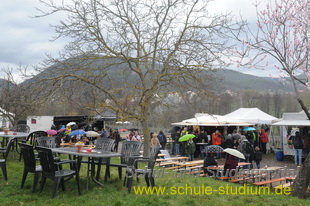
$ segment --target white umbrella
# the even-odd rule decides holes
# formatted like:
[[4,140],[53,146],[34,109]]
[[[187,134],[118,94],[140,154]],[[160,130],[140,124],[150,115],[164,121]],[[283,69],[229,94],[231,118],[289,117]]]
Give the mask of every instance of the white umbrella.
[[74,122],[69,122],[69,124],[68,122],[66,126],[69,126],[77,124]]
[[87,137],[99,137],[100,135],[100,134],[94,131],[87,131],[86,134]]
[[240,158],[241,159],[245,159],[245,157],[242,153],[235,149],[227,148],[223,150],[225,152],[236,157]]

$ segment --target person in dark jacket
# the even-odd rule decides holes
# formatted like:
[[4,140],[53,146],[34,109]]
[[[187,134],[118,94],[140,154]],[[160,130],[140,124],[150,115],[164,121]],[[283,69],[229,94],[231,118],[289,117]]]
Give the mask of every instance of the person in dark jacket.
[[295,164],[297,165],[301,165],[302,163],[302,152],[303,146],[302,137],[301,137],[299,132],[298,131],[294,134],[296,135],[292,138],[292,143],[294,147],[295,155]]
[[189,161],[193,161],[194,159],[194,154],[196,147],[194,142],[191,138],[190,140],[186,142],[184,147],[185,151],[185,155],[189,157]]
[[204,170],[204,174],[209,174],[207,175],[212,176],[214,173],[207,169],[207,167],[212,166],[217,166],[218,164],[214,158],[214,155],[211,153],[207,153],[207,155],[204,160],[203,166]]
[[228,134],[227,138],[224,142],[224,148],[234,148],[234,142],[232,138],[232,135],[230,134]]
[[256,146],[255,149],[253,160],[256,162],[257,169],[260,169],[260,163],[262,160],[262,153],[260,152],[260,148]]
[[121,137],[119,132],[117,128],[112,134],[112,139],[116,140],[115,141],[114,147],[113,151],[116,152],[118,152],[118,147],[120,140],[121,142]]
[[162,130],[161,129],[157,136],[159,141],[161,145],[161,149],[164,150],[166,149],[166,145],[167,141],[166,137]]
[[304,143],[303,147],[306,153],[306,157],[309,155],[310,151],[310,131],[309,129],[308,133],[304,138]]
[[236,157],[232,155],[228,154],[227,153],[226,160],[224,166],[224,174],[227,176],[231,177],[235,175],[236,170],[238,166],[238,161],[240,160]]

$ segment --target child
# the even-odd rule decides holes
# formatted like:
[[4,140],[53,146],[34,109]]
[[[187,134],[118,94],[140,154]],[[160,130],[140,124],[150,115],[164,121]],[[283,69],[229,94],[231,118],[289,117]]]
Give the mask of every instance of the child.
[[189,157],[189,161],[193,161],[194,159],[194,153],[196,148],[195,144],[191,138],[190,140],[186,142],[185,147],[185,155]]
[[260,152],[260,148],[257,146],[255,147],[254,158],[255,163],[256,161],[257,169],[260,169],[260,163],[262,160],[262,153]]

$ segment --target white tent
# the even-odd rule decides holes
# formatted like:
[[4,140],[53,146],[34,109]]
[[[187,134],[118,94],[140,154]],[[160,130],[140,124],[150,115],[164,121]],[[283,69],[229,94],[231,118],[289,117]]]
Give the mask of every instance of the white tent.
[[219,115],[212,115],[204,113],[197,113],[196,115],[195,113],[195,118],[188,119],[181,121],[183,122],[172,123],[172,125],[188,125],[207,126],[246,126],[251,125],[251,123],[245,122],[240,120],[227,117]]
[[301,113],[283,113],[283,118],[282,120],[275,123],[272,125],[283,126],[310,126],[310,120],[309,120],[304,112],[299,112]]
[[247,122],[254,124],[265,124],[270,125],[274,122],[279,121],[279,119],[268,114],[262,111],[257,108],[240,108],[236,110],[235,111],[225,115],[223,116],[227,117],[232,118]]
[[299,129],[310,126],[310,121],[307,117],[305,113],[303,111],[299,113],[283,113],[283,119],[271,125],[276,126],[280,126],[280,143],[281,147],[283,150],[284,155],[294,155],[294,151],[293,147],[289,142],[290,135],[292,135],[292,131],[294,131],[294,129]]

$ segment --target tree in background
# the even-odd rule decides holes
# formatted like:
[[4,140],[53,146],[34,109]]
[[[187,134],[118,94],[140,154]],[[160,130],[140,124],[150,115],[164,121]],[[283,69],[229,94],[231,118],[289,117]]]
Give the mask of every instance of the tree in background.
[[[294,88],[296,98],[309,120],[310,114],[300,95],[299,86],[309,88],[310,82],[310,1],[300,0],[274,0],[266,5],[265,10],[260,10],[260,4],[256,0],[257,16],[257,31],[253,32],[249,26],[245,37],[242,35],[235,35],[243,43],[241,49],[237,48],[235,53],[242,59],[238,61],[239,66],[252,67],[262,67],[264,70],[270,68],[268,60],[272,59],[276,61],[275,67],[279,70],[283,78],[289,79]],[[297,178],[294,182],[294,190],[293,194],[300,197],[304,197],[305,193],[310,181],[310,175],[309,171],[310,165],[310,156],[308,156]]]
[[12,68],[3,68],[2,71],[6,74],[5,78],[1,79],[0,90],[0,107],[2,108],[0,111],[0,115],[7,118],[13,125],[17,125],[19,121],[26,119],[27,115],[31,113],[35,110],[39,108],[36,100],[38,99],[34,93],[26,86],[22,84],[17,82],[13,77],[12,72]]
[[226,41],[229,30],[240,30],[240,25],[232,23],[230,15],[211,15],[208,11],[209,0],[204,1],[194,0],[151,0],[147,1],[131,0],[91,0],[87,1],[81,0],[62,1],[40,0],[49,11],[44,10],[40,17],[60,13],[66,13],[68,17],[54,26],[59,38],[64,37],[69,37],[70,41],[59,58],[55,59],[51,57],[46,60],[49,65],[57,65],[50,68],[54,75],[47,75],[39,81],[51,89],[54,93],[64,85],[75,84],[83,84],[83,89],[96,94],[96,102],[88,105],[99,111],[106,108],[114,110],[121,120],[136,119],[141,123],[145,137],[143,154],[147,155],[150,147],[149,126],[151,114],[154,110],[154,106],[161,104],[165,92],[172,88],[177,89],[181,93],[187,91],[197,91],[207,93],[213,80],[211,70],[223,68],[225,64],[222,60],[229,46]]

